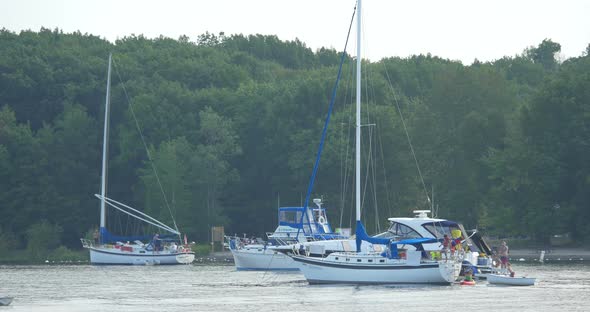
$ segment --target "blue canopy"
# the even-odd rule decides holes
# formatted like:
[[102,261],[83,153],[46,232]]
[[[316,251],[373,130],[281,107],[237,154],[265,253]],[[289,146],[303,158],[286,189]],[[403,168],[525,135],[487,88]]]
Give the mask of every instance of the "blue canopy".
[[364,226],[361,221],[357,221],[356,224],[356,230],[355,232],[356,236],[356,240],[357,252],[360,252],[361,248],[361,245],[362,241],[366,241],[374,244],[389,245],[390,241],[390,239],[388,238],[384,238],[372,237],[367,234]]

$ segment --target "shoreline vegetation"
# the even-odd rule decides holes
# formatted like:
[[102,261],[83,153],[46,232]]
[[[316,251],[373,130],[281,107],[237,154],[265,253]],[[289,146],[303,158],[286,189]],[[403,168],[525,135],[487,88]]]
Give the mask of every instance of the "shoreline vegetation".
[[[273,35],[203,34],[191,42],[188,37],[150,39],[136,34],[110,42],[90,34],[43,28],[16,33],[1,28],[0,34],[0,259],[69,259],[82,250],[78,238],[97,227],[98,202],[94,196],[100,181],[107,57],[112,52],[115,74],[111,83],[112,121],[109,133],[109,171],[114,177],[107,194],[150,215],[158,215],[167,198],[174,198],[174,217],[190,240],[206,244],[211,238],[211,226],[223,226],[226,233],[248,233],[259,237],[276,226],[276,203],[290,206],[301,202],[330,104],[334,104],[319,178],[314,185],[312,198],[322,197],[334,219],[351,224],[355,216],[346,192],[352,188],[352,108],[353,56],[330,47],[313,51],[300,41],[283,41]],[[365,226],[374,234],[387,222],[378,216],[410,216],[413,210],[432,207],[429,190],[436,194],[437,209],[445,219],[460,220],[467,229],[479,229],[490,237],[523,238],[555,247],[554,238],[567,238],[571,244],[558,246],[589,246],[590,240],[589,180],[590,125],[590,44],[578,57],[558,58],[562,46],[548,38],[534,46],[524,47],[522,53],[492,61],[467,64],[426,54],[366,61],[363,66],[370,74],[365,121],[372,125],[366,152],[368,190],[363,203],[365,220],[379,220]],[[106,224],[118,227],[119,235],[153,231],[138,227],[125,216],[114,211],[107,216]],[[528,246],[509,239],[508,244],[513,250]],[[414,156],[420,162],[424,176],[418,179]],[[334,85],[338,71],[342,73],[337,91]],[[406,137],[412,138],[413,157]],[[150,148],[151,160],[146,156],[145,145]],[[163,223],[172,221],[163,213]]]

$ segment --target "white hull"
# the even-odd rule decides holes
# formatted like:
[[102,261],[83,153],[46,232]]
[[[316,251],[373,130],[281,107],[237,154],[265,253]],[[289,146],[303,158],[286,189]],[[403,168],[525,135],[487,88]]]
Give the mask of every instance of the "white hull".
[[[353,240],[324,240],[322,241],[316,241],[293,245],[279,246],[269,246],[265,249],[263,245],[246,245],[236,249],[230,249],[233,256],[235,265],[237,270],[299,270],[299,264],[284,253],[276,250],[279,249],[286,250],[291,253],[293,249],[299,250],[303,248],[309,252],[316,255],[321,255],[328,251],[332,252],[337,251],[353,251],[353,247],[356,242]],[[376,251],[381,251],[380,247],[374,246],[363,241],[361,249],[364,251],[375,251],[374,247],[380,249]]]
[[195,257],[194,253],[190,252],[168,252],[166,251],[158,252],[142,250],[132,251],[122,251],[114,248],[94,247],[89,247],[91,264],[116,265],[149,265],[160,264],[164,265],[175,264],[189,264],[193,262]]
[[407,261],[396,259],[388,259],[378,256],[360,256],[341,254],[332,254],[326,258],[315,258],[299,256],[293,256],[294,260],[300,263],[300,269],[310,284],[331,284],[335,283],[358,284],[452,284],[456,279],[460,269],[460,263],[453,261],[434,261],[422,262],[409,265]]
[[231,250],[234,260],[235,265],[237,270],[293,270],[291,271],[299,270],[298,265],[292,258],[272,248],[265,248],[262,246],[247,246],[249,247],[236,250]]
[[516,277],[512,277],[504,275],[488,274],[487,279],[488,283],[493,284],[503,285],[518,286],[529,286],[534,285],[536,278]]

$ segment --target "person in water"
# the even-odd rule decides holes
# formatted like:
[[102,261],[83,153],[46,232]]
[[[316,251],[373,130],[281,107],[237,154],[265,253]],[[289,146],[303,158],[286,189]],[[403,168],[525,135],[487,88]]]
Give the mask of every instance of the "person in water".
[[473,273],[471,269],[467,269],[465,272],[465,275],[464,280],[467,281],[471,281],[469,282],[473,281]]

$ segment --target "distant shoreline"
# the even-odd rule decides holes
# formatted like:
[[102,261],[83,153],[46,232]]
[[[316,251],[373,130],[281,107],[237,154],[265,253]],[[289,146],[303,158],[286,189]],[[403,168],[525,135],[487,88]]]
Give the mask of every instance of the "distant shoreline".
[[[552,248],[545,251],[544,260],[547,261],[558,261],[562,260],[581,261],[590,261],[590,250],[585,248]],[[526,261],[538,261],[542,251],[542,249],[524,248],[520,248],[516,249],[510,249],[509,257],[512,261],[520,259],[524,259]]]

